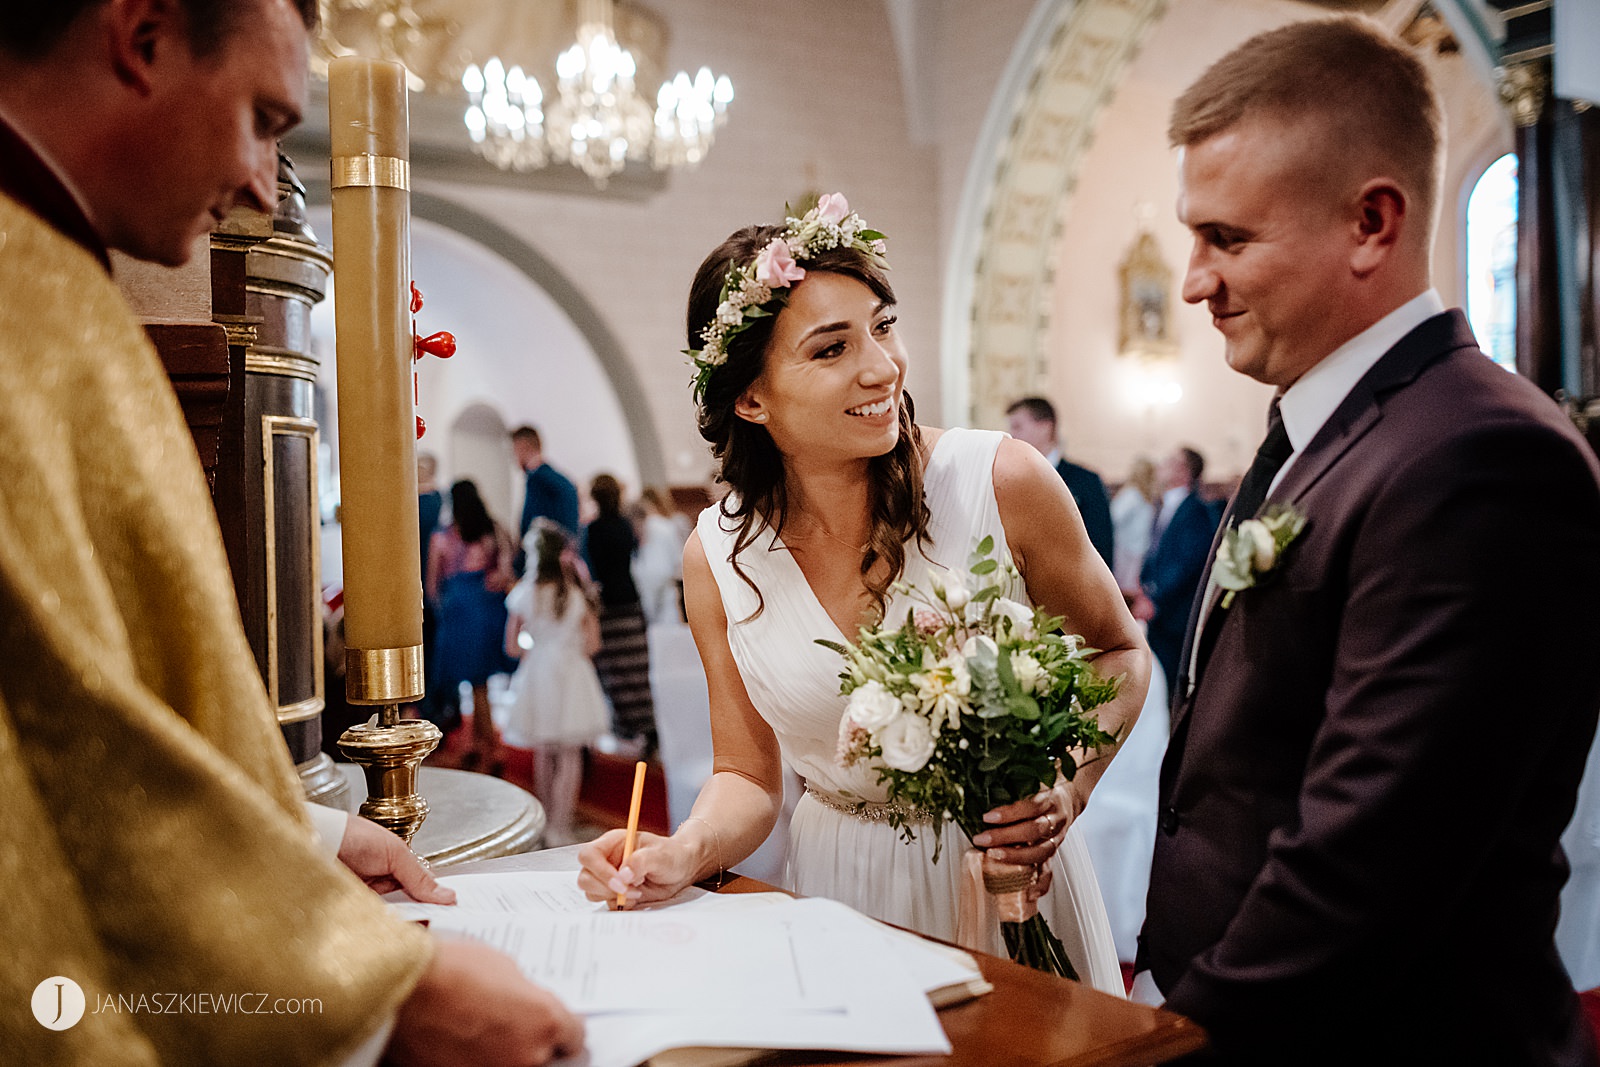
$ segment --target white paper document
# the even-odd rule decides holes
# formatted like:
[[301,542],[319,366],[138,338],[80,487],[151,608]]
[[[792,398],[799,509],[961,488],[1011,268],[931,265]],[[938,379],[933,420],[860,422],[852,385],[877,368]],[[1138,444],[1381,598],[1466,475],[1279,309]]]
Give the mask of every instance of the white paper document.
[[438,936],[474,938],[507,952],[526,975],[587,1019],[587,1067],[631,1067],[660,1052],[684,1046],[815,1049],[908,1054],[949,1052],[950,1046],[925,991],[979,975],[943,950],[883,926],[836,902],[765,894],[756,899],[694,892],[673,902],[618,913],[582,897],[571,871],[451,876],[440,880],[459,894],[457,906],[395,905],[407,917],[427,919]]
[[[601,913],[609,910],[604,902],[590,901],[579,888],[574,871],[523,871],[447,876],[439,879],[439,884],[456,892],[457,904],[448,906],[418,903],[397,892],[387,896],[396,912],[406,919],[429,920],[468,911],[531,915],[562,913]],[[646,905],[637,910],[649,910],[667,906],[677,907],[714,894],[690,886],[667,904]],[[764,898],[780,894],[752,894]]]

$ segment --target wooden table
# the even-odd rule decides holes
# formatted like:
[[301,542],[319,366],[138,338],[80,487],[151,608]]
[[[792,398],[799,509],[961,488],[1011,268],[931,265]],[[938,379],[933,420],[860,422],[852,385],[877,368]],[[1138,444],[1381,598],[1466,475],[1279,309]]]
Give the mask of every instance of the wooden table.
[[[939,1016],[954,1049],[950,1056],[868,1056],[850,1053],[781,1051],[766,1053],[756,1063],[769,1067],[1136,1067],[1164,1063],[1207,1046],[1202,1028],[1177,1014],[1115,998],[1077,982],[1055,977],[983,953],[973,953],[985,978],[994,986],[993,992],[941,1010]],[[576,869],[576,846],[457,866],[445,874],[461,874],[494,871]],[[726,893],[773,892],[775,887],[736,875],[718,891]]]

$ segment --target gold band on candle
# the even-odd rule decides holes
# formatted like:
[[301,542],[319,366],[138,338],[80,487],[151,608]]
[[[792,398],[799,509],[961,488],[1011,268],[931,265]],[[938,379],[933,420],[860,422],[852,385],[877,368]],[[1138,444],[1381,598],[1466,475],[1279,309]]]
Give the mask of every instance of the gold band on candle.
[[334,157],[331,161],[331,188],[337,189],[356,187],[383,187],[409,191],[409,161],[402,158],[361,154],[362,155]]
[[355,704],[390,704],[420,700],[424,694],[423,646],[417,645],[408,647],[375,649],[346,648],[346,693],[348,701]]

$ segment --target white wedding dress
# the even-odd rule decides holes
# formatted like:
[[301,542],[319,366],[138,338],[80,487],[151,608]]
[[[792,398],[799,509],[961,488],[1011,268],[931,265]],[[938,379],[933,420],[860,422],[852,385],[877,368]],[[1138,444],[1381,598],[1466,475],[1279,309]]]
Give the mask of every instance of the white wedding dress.
[[[762,592],[765,608],[752,620],[759,598],[727,562],[734,538],[715,504],[699,515],[698,530],[724,603],[731,650],[753,704],[777,735],[784,760],[808,785],[792,817],[785,883],[794,893],[837,899],[868,915],[1003,957],[1005,953],[992,906],[975,923],[957,922],[967,839],[953,823],[944,828],[942,854],[935,864],[933,835],[926,827],[909,844],[885,821],[871,821],[837,809],[818,796],[883,803],[886,791],[869,767],[841,768],[834,757],[845,700],[838,694],[842,657],[814,641],[844,639],[781,541],[766,531],[741,553],[740,566]],[[922,554],[910,545],[902,582],[926,588],[932,566],[963,569],[975,544],[988,534],[1002,547],[1005,537],[993,489],[993,461],[1004,433],[951,428],[939,438],[923,478],[933,539]],[[1121,997],[1123,986],[1117,955],[1090,857],[1079,835],[1070,829],[1055,859],[1053,885],[1039,906],[1082,979],[1098,989]],[[888,602],[886,619],[901,620],[911,603],[902,596]]]

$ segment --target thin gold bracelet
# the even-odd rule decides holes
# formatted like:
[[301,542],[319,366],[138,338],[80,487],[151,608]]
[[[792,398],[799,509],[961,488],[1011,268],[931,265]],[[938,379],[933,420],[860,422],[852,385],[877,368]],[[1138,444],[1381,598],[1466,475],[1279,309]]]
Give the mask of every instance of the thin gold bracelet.
[[696,821],[700,822],[712,832],[716,851],[716,858],[718,869],[717,883],[716,888],[720,889],[724,883],[726,870],[722,863],[723,852],[720,839],[720,833],[715,826],[701,817],[692,815],[685,818],[682,822]]

